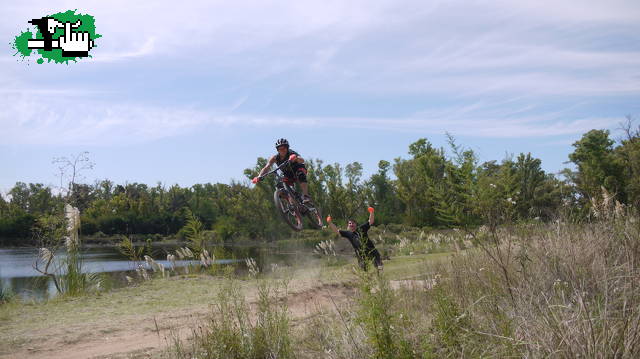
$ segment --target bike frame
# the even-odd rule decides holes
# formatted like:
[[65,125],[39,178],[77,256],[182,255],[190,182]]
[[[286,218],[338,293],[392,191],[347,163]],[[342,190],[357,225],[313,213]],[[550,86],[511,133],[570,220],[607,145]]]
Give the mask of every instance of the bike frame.
[[299,192],[294,188],[284,181],[284,175],[282,169],[287,164],[291,161],[287,160],[273,170],[267,173],[261,177],[265,177],[268,175],[274,174],[276,178],[276,186],[278,189],[278,184],[282,183],[284,189],[291,197],[295,199],[295,204],[300,210],[304,210],[306,212],[307,208],[301,205],[301,196]]

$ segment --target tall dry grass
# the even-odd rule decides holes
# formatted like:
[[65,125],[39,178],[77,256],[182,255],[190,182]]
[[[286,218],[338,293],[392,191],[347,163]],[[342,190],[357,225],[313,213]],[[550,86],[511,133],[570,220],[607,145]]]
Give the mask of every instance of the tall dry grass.
[[[249,308],[239,292],[220,298],[218,322],[214,322],[200,338],[198,348],[209,348],[204,352],[211,353],[220,348],[233,348],[236,357],[250,357],[243,348],[255,348],[257,343],[270,343],[269,348],[284,348],[280,353],[261,351],[260,357],[335,358],[584,358],[640,358],[640,224],[637,213],[613,208],[614,212],[604,215],[600,212],[596,222],[578,224],[560,220],[549,224],[526,224],[472,232],[475,248],[458,251],[446,261],[424,263],[424,278],[436,286],[421,286],[393,289],[384,274],[358,273],[358,295],[333,310],[322,309],[293,325],[286,307],[276,306],[277,301],[264,301],[263,313],[269,313],[264,337],[252,334],[255,326],[247,324],[244,332],[240,323],[249,323]],[[284,347],[272,340],[286,338]]]
[[[314,319],[302,342],[308,346],[305,357],[320,356],[330,358],[388,357],[457,358],[461,357],[504,358],[640,358],[640,223],[636,214],[618,210],[616,214],[600,215],[598,222],[577,224],[560,221],[549,224],[528,224],[501,228],[494,231],[482,230],[473,233],[477,248],[455,253],[447,263],[425,263],[425,277],[439,277],[438,283],[433,289],[411,288],[389,292],[382,277],[376,286],[380,290],[370,291],[371,282],[360,280],[361,299],[356,301],[339,316],[323,313]],[[351,341],[347,332],[359,338]]]
[[[481,251],[457,254],[443,271],[446,279],[441,289],[451,303],[459,308],[464,316],[470,318],[465,326],[459,325],[453,327],[465,340],[453,346],[437,341],[435,347],[449,354],[465,355],[475,349],[477,340],[483,339],[491,350],[482,353],[490,356],[543,357],[573,358],[578,357],[594,357],[632,358],[640,357],[640,284],[640,230],[637,216],[628,213],[601,217],[601,221],[585,224],[572,224],[559,221],[553,224],[513,227],[483,234],[477,238]],[[436,308],[443,307],[436,303]]]

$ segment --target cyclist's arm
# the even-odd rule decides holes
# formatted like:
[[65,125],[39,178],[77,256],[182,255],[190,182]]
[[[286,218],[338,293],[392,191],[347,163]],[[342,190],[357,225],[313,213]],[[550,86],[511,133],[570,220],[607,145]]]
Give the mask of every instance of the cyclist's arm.
[[275,160],[276,160],[275,155],[271,157],[267,163],[267,164],[260,172],[258,176],[261,177],[267,172],[268,172],[275,162]]
[[304,164],[305,161],[304,160],[297,152],[292,150],[291,153],[291,154],[296,156],[296,159],[292,162],[295,163]]

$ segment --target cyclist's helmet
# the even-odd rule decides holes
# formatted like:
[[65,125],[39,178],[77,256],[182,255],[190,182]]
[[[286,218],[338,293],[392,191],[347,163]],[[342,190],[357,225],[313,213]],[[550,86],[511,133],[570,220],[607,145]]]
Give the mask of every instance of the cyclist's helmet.
[[281,146],[287,146],[285,147],[289,148],[289,143],[286,139],[282,138],[281,138],[277,140],[275,144],[276,149]]

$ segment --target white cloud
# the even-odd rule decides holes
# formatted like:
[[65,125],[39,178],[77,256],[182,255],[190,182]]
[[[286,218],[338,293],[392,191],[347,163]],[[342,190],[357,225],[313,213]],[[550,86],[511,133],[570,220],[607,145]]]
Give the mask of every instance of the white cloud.
[[83,144],[106,145],[145,142],[156,139],[188,133],[206,120],[204,113],[188,109],[170,109],[138,105],[114,105],[107,103],[88,101],[80,102],[62,98],[50,103],[43,103],[31,96],[5,96],[1,104],[5,109],[0,115],[0,122],[3,132],[0,144],[38,144],[79,145]]
[[613,124],[619,123],[622,119],[604,118],[592,118],[575,120],[566,122],[558,120],[551,121],[541,116],[540,117],[495,119],[483,119],[465,118],[454,120],[445,120],[436,118],[308,118],[291,120],[280,118],[261,120],[267,123],[286,123],[290,125],[305,126],[321,126],[333,128],[353,128],[405,132],[420,134],[442,134],[446,132],[469,137],[494,138],[528,138],[570,135],[583,133],[594,128],[611,128]]
[[[571,97],[573,102],[594,102],[600,97],[640,95],[640,48],[635,40],[640,29],[640,6],[637,1],[468,1],[212,1],[174,2],[85,1],[79,9],[75,1],[4,2],[0,8],[8,20],[0,24],[0,32],[10,39],[33,17],[68,9],[95,15],[97,31],[102,34],[91,60],[70,67],[55,66],[46,81],[32,73],[43,74],[43,67],[28,71],[10,65],[0,68],[0,93],[2,142],[39,143],[144,141],[193,132],[207,123],[265,125],[275,123],[310,126],[363,127],[398,131],[453,132],[472,136],[509,137],[564,135],[604,126],[613,119],[606,115],[575,116],[569,111],[558,113],[538,110],[549,100]],[[446,98],[449,104],[443,110],[428,109],[412,116],[390,115],[386,119],[358,115],[341,116],[339,107],[334,117],[276,115],[287,112],[285,108],[271,108],[268,116],[251,107],[253,97],[264,96],[270,106],[273,95],[290,96],[293,104],[299,94],[285,91],[289,88],[308,88],[316,93],[355,95],[365,99],[387,97],[392,100],[411,95]],[[166,98],[174,94],[173,79],[201,74],[222,78],[234,101],[213,111],[191,106],[188,102],[164,107],[148,105],[157,94]],[[156,81],[144,99],[128,88],[140,89],[148,77],[166,78],[165,82]],[[484,96],[529,99],[503,103],[482,103]],[[101,86],[101,78],[124,75],[129,82]],[[114,93],[113,102],[99,99],[99,91]],[[270,83],[252,93],[253,86],[267,79]],[[60,89],[61,80],[70,81]]]
[[530,0],[512,1],[506,0],[496,1],[492,0],[491,2],[501,7],[512,9],[521,15],[525,14],[528,15],[560,22],[631,22],[636,22],[640,16],[640,8],[636,0],[610,0],[606,1],[594,0],[566,0],[562,1],[540,0]]
[[145,40],[140,46],[139,48],[128,51],[123,51],[108,53],[102,53],[100,48],[98,48],[91,53],[93,58],[89,61],[96,62],[112,62],[126,60],[146,56],[152,54],[155,48],[156,41],[155,37],[150,37]]
[[260,127],[291,126],[312,130],[316,128],[354,128],[430,134],[441,134],[446,131],[463,136],[497,138],[523,138],[570,135],[583,133],[593,128],[611,128],[621,122],[622,118],[572,118],[569,111],[545,112],[535,114],[535,108],[518,98],[474,103],[463,106],[452,106],[418,112],[414,116],[392,118],[358,117],[268,116],[235,114],[236,110],[247,98],[240,98],[226,108],[211,110],[198,108],[128,104],[114,105],[106,102],[90,101],[81,101],[65,96],[47,94],[53,100],[47,104],[39,101],[42,95],[26,94],[6,94],[0,98],[0,105],[5,109],[0,115],[0,125],[3,129],[0,144],[110,145],[128,143],[142,143],[163,138],[191,134],[206,126]]

